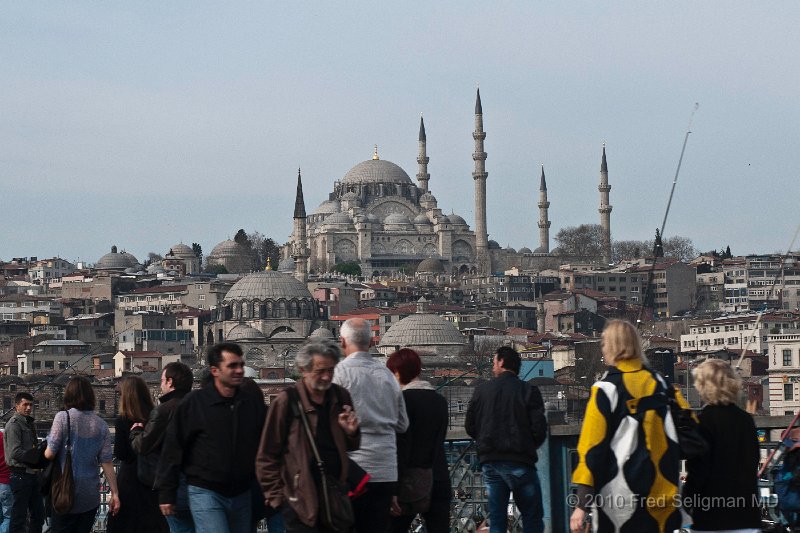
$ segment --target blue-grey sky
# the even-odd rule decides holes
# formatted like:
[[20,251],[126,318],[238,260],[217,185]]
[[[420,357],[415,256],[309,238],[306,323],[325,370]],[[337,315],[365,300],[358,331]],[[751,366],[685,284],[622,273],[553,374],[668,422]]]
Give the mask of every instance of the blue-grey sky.
[[600,150],[606,141],[611,188],[613,239],[646,239],[660,225],[692,107],[699,103],[665,235],[688,235],[701,250],[730,245],[734,254],[785,250],[798,223],[799,174],[800,2],[399,2],[148,2],[5,2],[0,9],[0,200],[3,212],[0,257],[56,255],[93,262],[115,244],[143,259],[150,250],[164,254],[172,244],[200,242],[205,252],[240,229],[257,230],[284,243],[291,230],[296,169],[302,166],[307,210],[312,212],[349,168],[370,157],[376,143],[382,157],[400,165],[414,178],[420,112],[427,126],[430,186],[442,209],[474,221],[472,139],[475,86],[480,83],[486,133],[489,233],[502,245],[537,247],[538,166],[545,164],[550,197],[551,241],[560,227],[598,222]]

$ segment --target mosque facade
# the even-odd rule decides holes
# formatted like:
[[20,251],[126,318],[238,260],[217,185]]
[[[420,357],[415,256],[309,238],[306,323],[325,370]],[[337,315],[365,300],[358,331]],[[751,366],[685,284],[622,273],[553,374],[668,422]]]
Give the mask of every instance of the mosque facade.
[[[429,186],[427,143],[424,121],[420,120],[416,184],[400,166],[380,158],[376,147],[373,157],[351,168],[342,179],[335,182],[331,194],[310,214],[306,214],[301,175],[298,171],[293,231],[289,241],[284,247],[280,270],[287,271],[294,265],[294,276],[305,283],[309,274],[320,274],[330,271],[335,265],[347,262],[358,263],[364,276],[387,276],[402,273],[413,274],[424,260],[427,269],[434,260],[441,264],[441,270],[445,275],[487,274],[513,267],[536,270],[557,267],[563,260],[558,250],[550,250],[547,187],[543,168],[540,181],[538,229],[539,245],[535,250],[504,248],[488,238],[486,215],[487,154],[484,149],[483,113],[479,90],[476,97],[473,139],[475,222],[473,230],[459,214],[444,214]],[[610,212],[608,174],[605,151],[603,146],[600,179],[600,220],[603,231],[603,258],[595,258],[607,263],[610,258]]]

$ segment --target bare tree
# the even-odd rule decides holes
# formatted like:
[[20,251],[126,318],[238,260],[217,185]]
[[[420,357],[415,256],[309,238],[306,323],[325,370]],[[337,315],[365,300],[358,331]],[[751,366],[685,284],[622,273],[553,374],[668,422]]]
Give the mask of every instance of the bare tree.
[[601,226],[594,224],[584,224],[579,226],[562,228],[555,236],[561,255],[567,256],[588,257],[600,257],[602,254],[603,231]]

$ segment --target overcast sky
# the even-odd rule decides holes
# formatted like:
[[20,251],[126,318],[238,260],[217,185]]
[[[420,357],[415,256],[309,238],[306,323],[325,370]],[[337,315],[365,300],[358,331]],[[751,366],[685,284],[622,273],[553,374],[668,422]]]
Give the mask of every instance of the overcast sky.
[[164,254],[172,244],[199,242],[206,253],[241,228],[259,231],[284,243],[290,234],[296,170],[302,166],[307,211],[312,212],[351,167],[371,156],[374,143],[382,156],[416,175],[418,117],[423,112],[427,129],[430,187],[444,212],[456,212],[474,224],[472,139],[475,86],[480,83],[486,133],[489,238],[516,248],[538,246],[537,207],[540,165],[545,164],[550,199],[551,241],[561,227],[598,222],[600,152],[607,143],[613,239],[649,239],[661,222],[694,102],[699,102],[665,234],[689,236],[701,250],[730,245],[734,254],[785,250],[800,219],[800,99],[800,2],[398,2],[192,2],[5,2],[0,9],[0,174],[2,218],[0,257],[53,255],[94,262],[114,244],[144,259],[150,250]]

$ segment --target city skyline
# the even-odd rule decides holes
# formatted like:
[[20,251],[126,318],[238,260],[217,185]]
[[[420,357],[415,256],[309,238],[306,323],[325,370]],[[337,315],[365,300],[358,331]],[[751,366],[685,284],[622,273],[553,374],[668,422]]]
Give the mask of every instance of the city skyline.
[[328,197],[330,184],[372,154],[373,147],[414,177],[419,114],[425,115],[431,189],[445,213],[456,212],[475,228],[472,188],[472,111],[476,83],[481,87],[486,135],[488,236],[504,246],[537,248],[539,165],[547,172],[552,247],[559,228],[598,222],[600,152],[605,141],[608,155],[612,240],[649,239],[660,226],[691,110],[699,102],[665,236],[688,236],[701,251],[730,245],[733,254],[784,252],[798,222],[792,202],[800,191],[792,175],[800,165],[793,141],[800,138],[800,111],[791,103],[800,77],[800,61],[791,51],[798,6],[784,1],[768,12],[744,3],[651,5],[622,2],[607,6],[578,2],[569,6],[512,4],[486,12],[480,3],[377,7],[364,3],[341,6],[224,6],[202,3],[120,5],[8,6],[0,27],[0,42],[9,53],[0,70],[6,83],[0,90],[5,116],[0,128],[0,181],[7,215],[0,259],[35,255],[93,262],[115,245],[144,260],[150,251],[164,255],[175,242],[200,243],[205,253],[241,228],[259,231],[283,244],[291,233],[296,169],[301,166],[308,212]]

